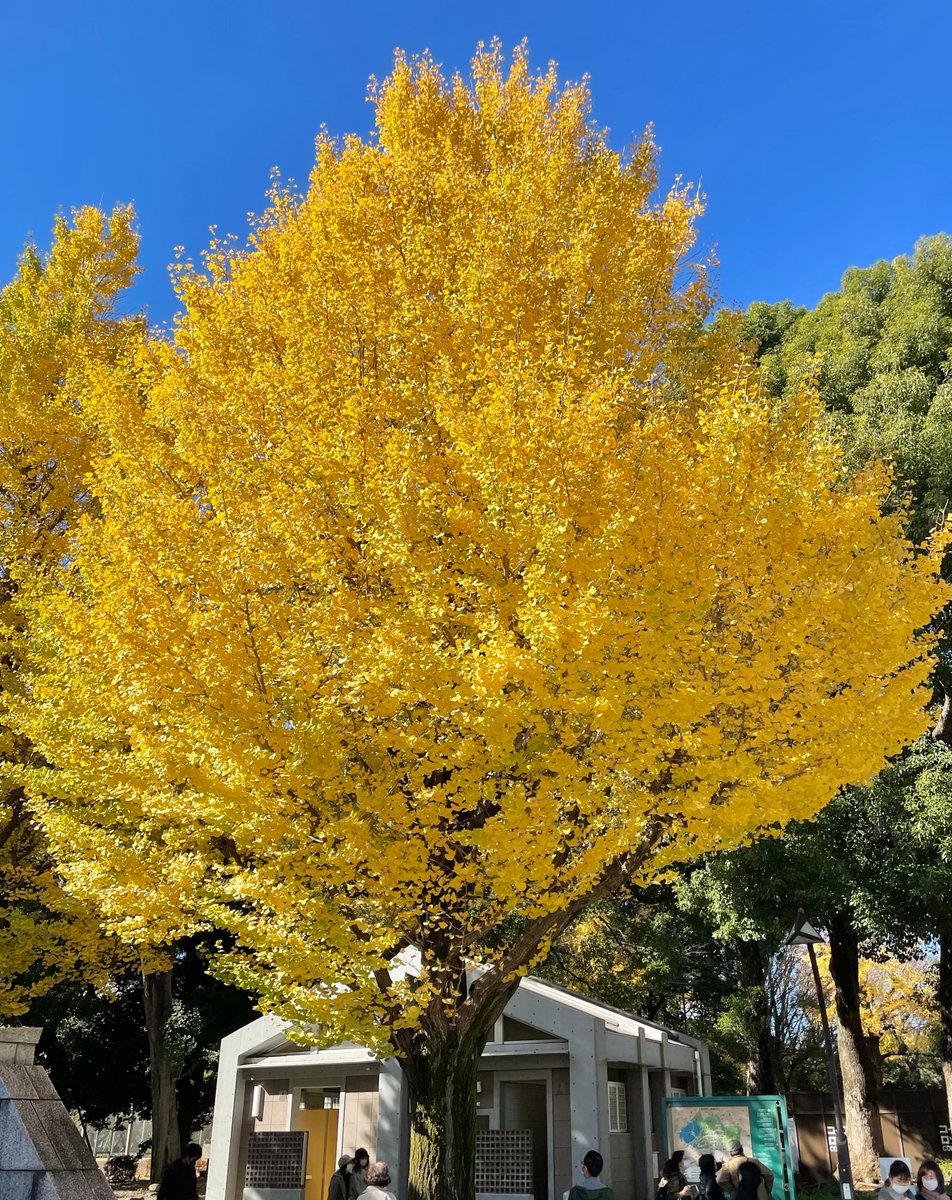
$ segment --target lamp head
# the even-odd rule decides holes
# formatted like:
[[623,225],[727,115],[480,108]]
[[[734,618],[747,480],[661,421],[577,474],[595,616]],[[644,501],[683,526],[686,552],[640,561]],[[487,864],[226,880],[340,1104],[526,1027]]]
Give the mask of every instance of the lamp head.
[[789,946],[823,944],[824,938],[807,919],[804,910],[800,907],[792,931],[785,940],[784,945]]

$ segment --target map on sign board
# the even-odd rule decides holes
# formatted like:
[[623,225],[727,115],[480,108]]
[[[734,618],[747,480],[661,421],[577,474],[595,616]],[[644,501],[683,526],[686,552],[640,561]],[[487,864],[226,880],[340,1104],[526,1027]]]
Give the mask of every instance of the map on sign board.
[[665,1097],[662,1102],[665,1112],[666,1154],[684,1151],[683,1171],[691,1183],[696,1182],[699,1176],[698,1159],[705,1154],[712,1154],[716,1162],[728,1160],[730,1142],[739,1141],[746,1152],[764,1164],[774,1176],[773,1200],[796,1200],[786,1108],[782,1096],[715,1097]]
[[725,1160],[730,1157],[728,1147],[735,1138],[747,1148],[751,1146],[750,1114],[746,1106],[700,1106],[669,1108],[670,1131],[669,1154],[679,1149],[684,1151],[684,1167],[696,1172],[698,1160],[702,1154],[711,1153],[717,1161]]

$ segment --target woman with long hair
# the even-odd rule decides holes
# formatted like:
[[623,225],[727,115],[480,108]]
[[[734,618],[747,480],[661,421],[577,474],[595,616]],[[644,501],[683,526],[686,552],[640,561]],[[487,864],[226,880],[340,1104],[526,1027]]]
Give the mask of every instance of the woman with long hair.
[[916,1189],[918,1200],[948,1200],[945,1181],[943,1172],[938,1163],[932,1159],[924,1159],[919,1167],[916,1178]]
[[676,1150],[663,1165],[658,1183],[657,1195],[656,1200],[676,1200],[680,1196],[689,1194],[689,1185],[683,1169],[684,1150]]

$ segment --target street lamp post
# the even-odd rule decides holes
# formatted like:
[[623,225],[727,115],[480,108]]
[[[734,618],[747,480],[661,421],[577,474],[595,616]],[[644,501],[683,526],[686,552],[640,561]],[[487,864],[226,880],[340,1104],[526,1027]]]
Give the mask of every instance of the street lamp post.
[[854,1200],[853,1182],[835,1054],[819,968],[814,947],[825,940],[807,920],[802,907],[798,912],[793,929],[784,944],[788,946],[803,945],[807,947],[816,989],[819,1010],[824,1038],[829,1079],[833,1102],[838,1164],[839,1183],[842,1200]]

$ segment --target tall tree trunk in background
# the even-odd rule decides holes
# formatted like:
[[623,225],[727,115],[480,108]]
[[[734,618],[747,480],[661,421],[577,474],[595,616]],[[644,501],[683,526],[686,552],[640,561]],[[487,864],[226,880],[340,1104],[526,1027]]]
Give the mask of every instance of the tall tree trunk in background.
[[940,715],[929,734],[934,740],[941,741],[948,745],[952,746],[952,695],[946,692],[943,698],[943,703]]
[[167,1026],[172,1013],[172,974],[170,970],[162,972],[143,972],[145,1018],[149,1045],[152,1104],[152,1141],[151,1182],[160,1181],[168,1163],[179,1157],[181,1150],[177,1116],[175,1079],[166,1039]]
[[748,1035],[747,1091],[754,1094],[777,1094],[779,1077],[776,1067],[776,1055],[772,1029],[766,965],[761,947],[756,940],[734,939],[734,947],[737,958],[739,982],[744,990]]
[[854,1179],[856,1186],[875,1183],[879,1176],[879,1157],[883,1153],[876,1066],[863,1029],[860,1002],[858,935],[849,917],[841,913],[831,919],[828,926],[830,945],[830,972],[834,983],[837,1024],[837,1044],[843,1087],[846,1130]]
[[939,976],[937,997],[940,1025],[940,1055],[948,1110],[947,1119],[952,1120],[952,933],[946,931],[939,935]]

